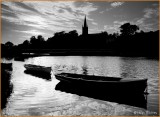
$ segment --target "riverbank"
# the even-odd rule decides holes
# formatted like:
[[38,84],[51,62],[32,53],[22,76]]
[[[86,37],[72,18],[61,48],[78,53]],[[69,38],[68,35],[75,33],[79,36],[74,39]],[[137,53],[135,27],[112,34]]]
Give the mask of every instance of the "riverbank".
[[[56,50],[49,52],[45,52],[49,50],[44,50],[41,52],[37,53],[37,50],[36,53],[28,52],[30,53],[26,52],[28,53],[23,53],[13,56],[2,56],[2,58],[13,59],[14,57],[14,60],[19,61],[24,61],[24,59],[33,58],[33,57],[48,56],[105,56],[120,57],[133,57],[131,58],[142,57],[148,59],[152,59],[159,60],[159,57],[158,56],[154,56],[140,55],[136,54],[138,55],[132,53],[128,54],[120,53],[113,52],[102,50],[93,51],[87,50],[80,51],[74,50],[70,51],[70,50],[63,51],[65,50]],[[35,51],[36,50],[32,51],[35,52]]]

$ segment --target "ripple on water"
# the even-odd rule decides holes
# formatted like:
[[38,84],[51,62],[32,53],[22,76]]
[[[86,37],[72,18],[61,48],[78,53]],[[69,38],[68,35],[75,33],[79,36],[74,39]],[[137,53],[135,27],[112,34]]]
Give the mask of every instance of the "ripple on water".
[[2,111],[7,115],[13,115],[17,116],[24,115],[68,115],[112,115],[155,115],[155,113],[146,112],[147,110],[143,109],[115,103],[93,99],[82,96],[75,94],[68,93],[55,90],[55,88],[59,81],[55,79],[54,74],[52,77],[52,81],[47,81],[43,79],[30,75],[24,73],[25,67],[24,69],[24,64],[33,64],[45,66],[52,66],[53,72],[54,73],[66,72],[77,73],[92,74],[97,75],[112,76],[128,78],[148,78],[148,86],[149,94],[147,100],[147,106],[148,111],[158,112],[158,61],[148,60],[141,58],[142,59],[133,58],[131,59],[123,57],[84,57],[80,56],[74,57],[75,56],[61,57],[39,57],[31,58],[27,59],[24,63],[22,62],[17,62],[13,61],[12,81],[13,85],[13,92],[8,100],[7,107]]

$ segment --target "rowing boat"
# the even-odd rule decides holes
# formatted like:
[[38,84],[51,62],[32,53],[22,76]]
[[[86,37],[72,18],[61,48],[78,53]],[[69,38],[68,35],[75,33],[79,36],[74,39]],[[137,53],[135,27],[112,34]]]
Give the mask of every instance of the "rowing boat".
[[51,73],[51,67],[47,67],[36,65],[29,64],[25,64],[24,67],[27,69],[25,70],[31,71],[40,72]]
[[56,79],[60,80],[61,82],[70,83],[75,86],[81,87],[81,88],[85,90],[89,89],[93,89],[93,88],[105,90],[109,92],[115,92],[119,91],[127,93],[144,93],[147,87],[147,79],[126,78],[112,77],[101,76],[89,75],[78,74],[68,73],[61,73],[59,74],[55,74]]

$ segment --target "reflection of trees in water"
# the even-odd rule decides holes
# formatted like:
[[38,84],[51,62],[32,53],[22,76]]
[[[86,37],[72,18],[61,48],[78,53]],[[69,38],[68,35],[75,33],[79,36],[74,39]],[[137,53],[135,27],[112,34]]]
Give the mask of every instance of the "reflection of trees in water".
[[[141,76],[139,76],[139,71],[138,72],[139,67],[138,69],[138,64],[142,64],[141,63],[137,61],[134,59],[133,59],[122,57],[121,60],[120,70],[122,71],[120,71],[121,75],[120,73],[121,77],[126,78],[138,78],[138,75],[140,78]],[[142,70],[141,72],[143,72]]]
[[70,72],[74,73],[78,72],[79,69],[77,69],[79,68],[73,65],[55,65],[53,69],[55,72]]
[[78,67],[74,66],[73,64],[70,69],[72,72],[76,73],[78,71]]
[[88,67],[86,66],[82,66],[82,74],[87,75],[88,73]]
[[55,72],[63,72],[76,73],[81,73],[85,75],[89,74],[88,73],[88,68],[89,70],[88,66],[84,65],[80,68],[76,67],[78,66],[72,65],[55,65],[53,69]]

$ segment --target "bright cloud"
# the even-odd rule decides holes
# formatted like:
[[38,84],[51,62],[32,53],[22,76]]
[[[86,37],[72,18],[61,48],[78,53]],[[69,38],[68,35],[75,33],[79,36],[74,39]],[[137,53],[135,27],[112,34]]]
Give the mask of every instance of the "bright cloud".
[[[87,20],[93,21],[92,20],[94,19],[89,18],[90,13],[97,10],[97,7],[92,4],[93,3],[86,2],[86,3],[81,5],[78,7],[75,6],[75,2],[72,1],[68,2],[61,2],[63,1],[57,2],[50,2],[44,1],[46,2],[28,1],[24,1],[26,2],[21,2],[22,5],[17,4],[17,2],[3,2],[3,4],[9,7],[16,16],[15,18],[7,16],[3,16],[1,17],[11,22],[18,24],[25,25],[40,29],[45,29],[54,31],[55,30],[59,31],[62,30],[71,30],[76,28],[74,21],[75,22],[82,22],[84,18],[84,15],[88,15]],[[29,9],[27,9],[21,6],[24,6],[28,8]],[[39,14],[35,13],[35,11],[39,12]],[[4,12],[6,11],[4,10],[3,10]]]
[[158,16],[158,9],[156,8],[157,9],[150,8],[146,8],[145,10],[144,8],[144,13],[145,13],[144,17],[147,18],[152,18],[152,15]]
[[106,25],[104,26],[104,30],[106,30],[110,33],[115,32],[119,32],[120,31],[119,27],[120,29],[120,26],[128,22],[129,21],[115,21],[114,20],[113,25]]
[[118,7],[124,4],[124,2],[115,2],[111,3],[111,6],[115,8],[116,7]]
[[[139,18],[136,22],[135,20],[135,24],[139,25],[141,28],[146,30],[149,31],[153,29],[153,26],[157,25],[158,26],[158,8],[145,8],[143,12],[144,12],[144,14],[142,18]],[[155,20],[156,18],[157,20]]]
[[46,16],[53,14],[51,15],[54,15],[52,16],[57,18],[57,21],[60,17],[60,19],[69,20],[73,20],[82,21],[80,20],[84,19],[84,15],[88,15],[89,16],[91,12],[98,10],[96,9],[98,8],[91,3],[87,2],[86,3],[81,5],[77,7],[75,5],[76,2],[71,1],[69,2],[60,1],[58,2],[45,2],[45,4],[42,2],[25,2],[25,4],[31,6],[36,9],[41,13],[44,15],[48,15]]
[[15,30],[13,31],[18,32],[29,34],[36,35],[43,35],[44,33],[37,30],[29,30],[25,31]]
[[106,25],[104,26],[104,30],[108,32],[108,33],[119,32],[119,25],[113,24],[115,25]]
[[[111,2],[110,5],[110,7],[107,7],[105,11],[108,11],[106,12],[113,10],[113,9],[121,6],[125,3],[123,2]],[[99,12],[102,13],[104,13],[104,11]]]
[[98,23],[94,22],[91,23],[94,25],[98,25]]
[[[85,14],[86,15],[89,28],[89,33],[97,33],[103,30],[108,31],[106,32],[111,33],[119,31],[119,27],[123,24],[127,22],[138,25],[142,30],[146,31],[146,30],[150,31],[151,29],[155,30],[158,29],[158,2],[145,2],[142,4],[138,4],[140,3],[135,1],[133,5],[131,1],[126,4],[126,2],[112,2],[114,1],[106,2],[80,1],[33,1],[11,2],[5,2],[5,1],[1,3],[2,33],[3,43],[11,40],[16,43],[19,43],[28,38],[32,36],[36,36],[40,34],[46,38],[53,36],[55,32],[63,31],[68,32],[73,30],[77,30],[80,35],[81,33]],[[120,10],[116,9],[118,8],[123,8]],[[120,7],[124,5],[125,3],[125,7]]]
[[130,21],[114,21],[113,23],[118,25],[122,25]]

